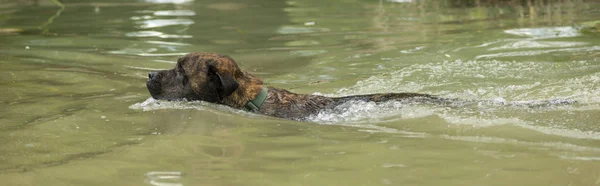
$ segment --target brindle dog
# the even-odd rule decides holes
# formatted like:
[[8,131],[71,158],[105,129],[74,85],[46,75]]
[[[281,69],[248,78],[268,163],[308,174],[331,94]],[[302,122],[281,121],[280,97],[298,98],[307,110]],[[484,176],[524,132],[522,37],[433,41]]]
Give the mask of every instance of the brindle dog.
[[247,108],[248,104],[264,94],[255,108],[250,110],[265,115],[296,120],[304,120],[309,116],[323,110],[330,109],[343,103],[354,100],[380,102],[391,100],[407,100],[423,102],[442,102],[447,99],[438,98],[432,95],[413,93],[395,93],[360,95],[341,97],[328,97],[316,95],[298,94],[282,89],[270,87],[264,91],[262,80],[240,69],[234,60],[227,56],[214,53],[190,53],[178,59],[176,67],[173,69],[154,72],[150,72],[147,87],[153,99],[172,100],[200,100],[225,105],[239,109]]

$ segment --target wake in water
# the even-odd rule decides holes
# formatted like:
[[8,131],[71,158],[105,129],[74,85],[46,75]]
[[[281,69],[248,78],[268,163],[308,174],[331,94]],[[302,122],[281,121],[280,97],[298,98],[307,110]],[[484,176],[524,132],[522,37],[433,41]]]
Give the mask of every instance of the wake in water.
[[[377,122],[386,121],[390,118],[410,118],[434,115],[441,110],[458,109],[462,113],[488,113],[501,111],[526,112],[541,112],[545,110],[566,110],[596,108],[600,100],[600,72],[563,79],[554,77],[565,69],[586,71],[600,66],[594,66],[584,62],[563,63],[561,68],[556,68],[554,63],[480,61],[448,61],[426,64],[417,64],[386,74],[371,77],[365,80],[357,82],[353,87],[343,88],[333,94],[317,94],[334,97],[361,94],[392,92],[416,92],[432,94],[449,99],[448,104],[442,105],[423,104],[416,102],[408,102],[392,101],[380,103],[357,101],[352,101],[309,117],[309,121],[320,123],[344,123]],[[150,98],[143,102],[134,104],[129,108],[142,110],[173,109],[198,109],[203,110],[208,103],[202,102],[176,102],[160,101]],[[445,115],[451,111],[444,111]],[[518,84],[505,82],[518,82]]]
[[[590,133],[595,134],[600,131],[595,125],[600,107],[600,65],[581,61],[565,63],[519,62],[509,62],[492,60],[486,61],[465,61],[457,60],[423,64],[416,64],[385,74],[377,75],[358,82],[354,86],[343,88],[332,94],[326,94],[325,96],[338,97],[350,95],[395,92],[416,92],[430,94],[449,99],[444,103],[440,104],[406,100],[382,102],[349,101],[332,109],[322,111],[309,117],[308,121],[324,124],[332,124],[350,126],[376,126],[371,124],[405,119],[429,117],[438,117],[450,124],[483,127],[510,124],[546,133],[571,136],[586,136]],[[204,102],[178,102],[158,101],[150,98],[144,102],[134,104],[129,108],[147,111],[161,109],[193,109],[204,110],[209,105],[227,112],[250,113]]]
[[417,100],[409,100],[378,102],[356,101],[350,101],[340,105],[332,109],[325,110],[309,117],[308,120],[319,123],[326,123],[330,124],[339,123],[348,123],[379,122],[388,121],[387,118],[403,119],[424,117],[434,115],[439,115],[440,112],[447,113],[453,110],[459,110],[464,113],[477,113],[481,114],[490,112],[507,111],[534,112],[540,112],[546,110],[555,110],[559,109],[572,108],[572,105],[577,103],[576,101],[559,99],[553,100],[537,100],[515,101],[508,101],[502,98],[498,98],[491,100],[471,100],[449,99],[444,100],[438,103],[432,102],[427,103]]
[[191,109],[204,110],[204,106],[206,103],[198,101],[190,101],[192,102],[186,101],[163,101],[154,99],[151,97],[140,103],[135,103],[128,108],[133,109],[147,111],[157,110],[164,109]]
[[543,133],[574,138],[600,139],[600,130],[596,126],[600,108],[600,65],[583,61],[577,61],[566,63],[520,62],[509,62],[492,60],[486,61],[465,61],[457,60],[423,64],[416,64],[385,74],[377,75],[358,82],[353,86],[345,88],[326,96],[342,96],[359,94],[389,92],[416,92],[436,95],[440,97],[449,98],[446,104],[427,104],[391,101],[382,103],[364,102],[352,102],[321,112],[310,117],[313,122],[328,124],[365,123],[385,122],[415,118],[434,117],[440,118],[453,125],[467,125],[475,127],[486,127],[500,125],[513,125]]

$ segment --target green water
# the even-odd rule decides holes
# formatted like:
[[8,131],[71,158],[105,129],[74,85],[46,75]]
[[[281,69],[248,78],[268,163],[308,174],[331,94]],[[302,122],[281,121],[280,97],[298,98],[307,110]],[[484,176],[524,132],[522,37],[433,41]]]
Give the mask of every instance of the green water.
[[[453,185],[600,185],[600,36],[595,33],[580,33],[578,24],[600,19],[600,2],[571,0],[555,1],[477,1],[331,1],[311,0],[289,1],[259,1],[144,0],[121,2],[112,0],[84,1],[65,1],[62,9],[51,1],[9,1],[0,2],[0,152],[0,185]],[[203,102],[162,102],[151,99],[144,85],[150,70],[172,68],[177,57],[188,52],[210,51],[231,55],[243,69],[263,78],[267,85],[288,89],[295,92],[336,96],[388,92],[416,92],[469,100],[480,100],[475,104],[442,106],[419,104],[353,102],[311,117],[308,123],[267,117]],[[553,104],[562,101],[577,101],[571,105]]]

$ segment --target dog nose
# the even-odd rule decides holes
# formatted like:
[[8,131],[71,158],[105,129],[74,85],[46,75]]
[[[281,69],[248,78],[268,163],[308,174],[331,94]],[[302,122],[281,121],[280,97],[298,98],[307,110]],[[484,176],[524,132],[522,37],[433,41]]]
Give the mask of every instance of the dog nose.
[[154,78],[156,76],[157,72],[150,72],[148,75],[148,76],[150,80]]

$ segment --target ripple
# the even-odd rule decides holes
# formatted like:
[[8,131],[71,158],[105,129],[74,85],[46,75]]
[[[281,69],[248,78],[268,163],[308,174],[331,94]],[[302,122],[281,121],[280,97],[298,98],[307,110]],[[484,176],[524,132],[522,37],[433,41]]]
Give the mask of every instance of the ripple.
[[204,110],[201,106],[201,102],[176,101],[165,101],[157,100],[152,98],[147,98],[144,102],[132,104],[129,108],[131,109],[147,111],[166,109],[191,109]]
[[327,124],[342,123],[374,123],[386,121],[386,118],[394,117],[395,119],[400,118],[404,119],[415,118],[420,118],[430,116],[434,114],[435,108],[419,105],[416,101],[406,100],[404,101],[391,101],[378,103],[361,101],[349,101],[340,105],[335,107],[335,108],[322,111],[314,115],[309,116],[307,120],[314,122]]
[[[406,119],[422,118],[430,116],[437,116],[443,119],[448,123],[458,125],[470,125],[476,127],[486,127],[498,125],[513,124],[517,124],[525,122],[517,118],[498,117],[493,114],[502,111],[530,110],[533,108],[548,108],[559,109],[563,106],[574,103],[572,100],[538,100],[516,101],[508,101],[501,99],[474,101],[455,100],[448,103],[450,104],[432,104],[420,99],[408,99],[407,100],[380,102],[349,101],[333,108],[325,110],[313,115],[309,116],[307,120],[318,123],[328,124],[345,123],[372,123],[385,122],[393,120]],[[480,114],[473,117],[472,113]]]
[[197,14],[193,11],[189,10],[164,10],[162,11],[157,11],[153,13],[156,16],[193,16]]
[[569,53],[569,55],[573,55],[573,53],[580,52],[595,52],[600,50],[600,46],[590,46],[590,47],[568,48],[555,49],[545,50],[532,50],[528,51],[508,52],[489,54],[479,55],[474,58],[477,59],[488,59],[504,57],[509,57],[528,56],[532,56],[551,53],[564,52]]
[[487,127],[501,125],[521,123],[523,121],[517,118],[487,118],[479,116],[461,116],[453,113],[451,114],[440,114],[439,116],[447,122],[454,125],[469,125],[473,127]]
[[587,139],[600,140],[600,132],[588,131],[584,131],[577,129],[568,129],[552,127],[538,126],[531,122],[519,122],[521,123],[516,123],[515,125],[520,127],[532,130],[545,134],[549,135],[553,135],[571,138],[580,139]]
[[180,109],[191,109],[198,110],[207,111],[219,114],[228,114],[234,113],[237,115],[244,115],[250,117],[264,117],[263,115],[259,115],[254,113],[248,112],[241,110],[232,108],[224,105],[216,104],[211,103],[202,101],[191,101],[181,100],[177,101],[157,100],[151,97],[145,100],[145,101],[131,105],[130,104],[129,109],[139,110],[146,111],[163,110]]
[[146,43],[154,44],[163,45],[180,46],[188,46],[192,44],[183,43],[173,42],[157,41],[146,41]]
[[133,16],[129,18],[132,20],[136,20],[134,21],[141,20],[146,20],[154,18],[151,16],[145,15],[147,16]]
[[195,23],[193,20],[189,19],[185,19],[181,18],[183,19],[156,19],[139,21],[136,23],[140,24],[142,24],[138,27],[146,29],[147,28],[155,28],[168,26],[179,25],[190,25]]
[[125,36],[130,37],[157,37],[163,35],[163,33],[162,32],[154,31],[138,31],[134,32],[129,32],[125,34]]
[[600,157],[591,157],[575,156],[559,156],[561,159],[572,160],[590,161],[600,161]]
[[492,143],[511,144],[515,144],[533,146],[539,146],[549,148],[562,149],[560,150],[578,151],[600,152],[599,148],[584,146],[577,145],[569,143],[557,142],[530,142],[513,139],[495,137],[477,136],[459,136],[443,135],[438,136],[445,139],[473,142],[484,143]]
[[287,46],[306,46],[317,45],[321,44],[317,41],[313,40],[297,40],[293,41],[290,41],[285,43],[284,45]]
[[411,3],[414,1],[412,0],[386,0],[387,2],[398,3]]
[[417,52],[424,49],[425,48],[427,47],[424,46],[420,46],[410,49],[405,50],[401,50],[400,53],[408,54]]
[[234,11],[242,9],[247,7],[247,5],[246,4],[238,3],[213,3],[215,4],[210,4],[206,7],[208,8],[221,11]]
[[116,54],[129,54],[136,55],[145,53],[154,52],[158,50],[155,48],[142,49],[134,48],[125,48],[120,50],[114,51],[110,51],[107,53]]
[[125,34],[125,36],[130,37],[149,37],[168,38],[192,38],[192,36],[190,35],[173,35],[165,34],[161,32],[155,31],[137,31],[133,32],[129,32]]
[[290,54],[298,56],[313,56],[323,54],[329,52],[326,50],[293,50],[295,51],[290,51]]
[[191,38],[194,36],[190,35],[178,35],[167,34],[163,35],[157,37],[164,38]]
[[189,53],[183,52],[181,53],[137,53],[136,55],[142,56],[155,57],[160,57],[177,56],[182,56],[187,54]]
[[[141,70],[148,71],[154,71],[165,70],[163,69],[152,68],[142,67],[134,66],[124,65],[124,67],[131,69]],[[141,77],[144,77],[147,75],[145,73],[144,76]]]
[[525,36],[535,38],[551,38],[574,37],[579,36],[581,35],[579,31],[578,30],[574,28],[569,26],[570,27],[554,27],[532,28],[526,28],[505,30],[504,33],[520,36]]
[[183,186],[183,184],[179,183],[178,183],[181,179],[183,175],[183,173],[178,171],[153,171],[146,173],[146,183],[156,186]]
[[152,53],[158,51],[158,49],[156,48],[141,49],[137,48],[126,48],[121,50],[113,51],[109,51],[108,53],[114,54],[129,55],[148,56],[153,57],[157,57],[176,56],[182,56],[188,54],[184,52],[170,53]]
[[452,125],[468,125],[474,127],[488,127],[502,125],[512,125],[550,135],[581,139],[600,139],[600,133],[595,126],[594,116],[600,108],[600,65],[594,62],[576,61],[559,63],[543,62],[526,62],[487,60],[476,60],[468,61],[456,60],[442,62],[411,65],[391,72],[372,76],[353,85],[326,96],[342,96],[364,94],[395,92],[413,92],[426,93],[448,98],[456,98],[447,104],[411,103],[394,101],[381,103],[365,102],[349,102],[332,109],[310,116],[309,121],[330,124],[353,124],[386,122],[413,118],[438,117]]
[[149,3],[166,4],[187,4],[195,1],[193,0],[146,0],[144,1]]
[[[217,111],[222,111],[226,113],[234,113],[240,115],[244,115],[250,117],[265,117],[265,116],[233,108],[223,105],[209,103],[201,101],[173,101],[157,100],[150,97],[145,100],[145,101],[131,105],[129,109],[139,110],[146,111],[165,110],[176,109],[190,109],[208,111],[217,113]],[[372,133],[393,133],[403,137],[412,138],[423,138],[429,135],[425,133],[416,132],[404,131],[386,127],[369,124],[365,124],[361,123],[357,124],[345,123],[342,126],[359,128],[357,129],[360,131]],[[339,125],[339,123],[328,122],[330,123],[321,122],[321,124],[328,124]]]
[[[596,72],[592,69],[600,69],[600,65],[583,61],[574,61],[566,63],[532,62],[501,61],[495,60],[472,60],[468,61],[456,60],[433,63],[416,64],[387,73],[372,76],[366,79],[359,81],[353,86],[340,89],[329,96],[340,96],[362,94],[393,92],[419,92],[445,96],[458,97],[463,99],[484,100],[501,98],[527,100],[574,100],[580,103],[600,103],[600,72]],[[571,73],[571,78],[558,76],[563,75],[567,72]]]
[[514,49],[536,48],[559,48],[576,47],[588,44],[589,43],[581,42],[551,41],[543,41],[525,40],[521,40],[519,41],[515,41],[505,45],[488,49],[488,50],[493,51],[493,50]]
[[277,33],[284,34],[298,34],[309,33],[324,32],[328,32],[331,30],[326,28],[311,27],[307,27],[289,26],[281,26],[277,31]]

